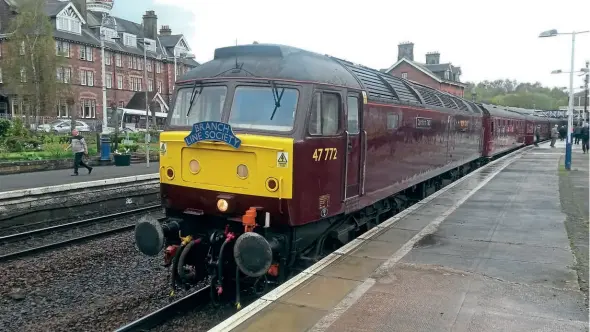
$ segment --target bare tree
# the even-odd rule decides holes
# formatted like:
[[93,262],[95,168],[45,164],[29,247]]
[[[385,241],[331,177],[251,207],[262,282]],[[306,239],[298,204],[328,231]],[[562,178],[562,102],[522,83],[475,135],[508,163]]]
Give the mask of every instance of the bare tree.
[[65,59],[56,53],[56,44],[53,34],[53,27],[45,11],[45,0],[22,0],[19,4],[16,16],[11,19],[6,46],[6,65],[4,77],[5,84],[13,90],[19,99],[27,101],[28,108],[34,108],[35,125],[38,125],[39,117],[43,115],[54,115],[58,101],[58,95],[65,93],[70,89],[69,84],[65,84],[63,74],[60,83],[57,69]]

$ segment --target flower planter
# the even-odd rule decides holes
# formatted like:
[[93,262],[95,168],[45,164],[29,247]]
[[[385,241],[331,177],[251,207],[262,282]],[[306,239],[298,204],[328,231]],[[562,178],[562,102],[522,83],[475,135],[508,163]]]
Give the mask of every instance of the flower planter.
[[131,155],[114,155],[114,158],[115,166],[130,166],[131,162]]

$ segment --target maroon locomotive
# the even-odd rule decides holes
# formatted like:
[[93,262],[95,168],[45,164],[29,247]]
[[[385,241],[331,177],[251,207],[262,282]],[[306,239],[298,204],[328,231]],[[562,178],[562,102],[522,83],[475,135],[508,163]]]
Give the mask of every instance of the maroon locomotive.
[[540,123],[548,128],[550,121],[498,106],[482,105],[347,61],[287,46],[255,44],[216,49],[214,59],[189,72],[177,83],[175,104],[169,115],[166,131],[161,134],[161,193],[167,219],[161,223],[148,218],[136,226],[136,243],[143,253],[156,256],[163,248],[167,264],[172,265],[172,285],[200,283],[207,277],[220,295],[226,286],[271,279],[285,280],[296,262],[318,260],[326,249],[340,246],[444,185],[445,180],[454,180],[492,158],[531,143],[532,128]]

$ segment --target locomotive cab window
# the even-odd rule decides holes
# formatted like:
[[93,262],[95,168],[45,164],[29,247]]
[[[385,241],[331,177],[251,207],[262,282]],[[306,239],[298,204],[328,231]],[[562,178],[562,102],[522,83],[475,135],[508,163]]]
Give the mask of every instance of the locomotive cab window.
[[347,121],[347,129],[350,134],[359,134],[359,101],[358,97],[352,96],[348,96],[347,103],[348,110]]
[[236,128],[287,132],[292,130],[294,121],[298,98],[298,90],[292,88],[240,86],[236,88],[229,118],[229,124]]
[[205,121],[220,121],[225,100],[227,89],[225,86],[210,86],[204,87],[196,85],[193,87],[183,88],[178,91],[174,107],[170,121],[170,126],[191,126],[195,123]]
[[323,93],[317,92],[314,95],[310,112],[309,129],[309,135],[321,135],[328,136],[335,135],[339,132],[340,126],[340,94],[324,92]]

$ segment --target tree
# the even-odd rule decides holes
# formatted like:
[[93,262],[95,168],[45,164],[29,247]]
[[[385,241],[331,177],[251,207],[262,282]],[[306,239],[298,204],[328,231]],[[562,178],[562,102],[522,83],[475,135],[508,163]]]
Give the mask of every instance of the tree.
[[38,125],[39,116],[46,115],[53,115],[57,105],[58,95],[66,94],[70,89],[69,84],[60,83],[57,79],[57,69],[62,62],[64,58],[56,55],[56,45],[53,34],[53,27],[45,11],[45,0],[22,0],[19,4],[16,15],[10,22],[6,47],[5,72],[4,77],[5,83],[17,96],[21,100],[25,101],[27,119],[31,114],[31,105],[34,110],[35,120],[35,125]]
[[467,86],[465,90],[465,98],[471,100],[475,99],[477,102],[516,107],[541,110],[554,110],[559,108],[559,106],[567,105],[567,94],[563,91],[557,88],[553,88],[543,87],[540,82],[530,83],[519,83],[515,80],[510,80],[506,79],[502,80],[489,81],[485,80],[479,83],[467,82]]

